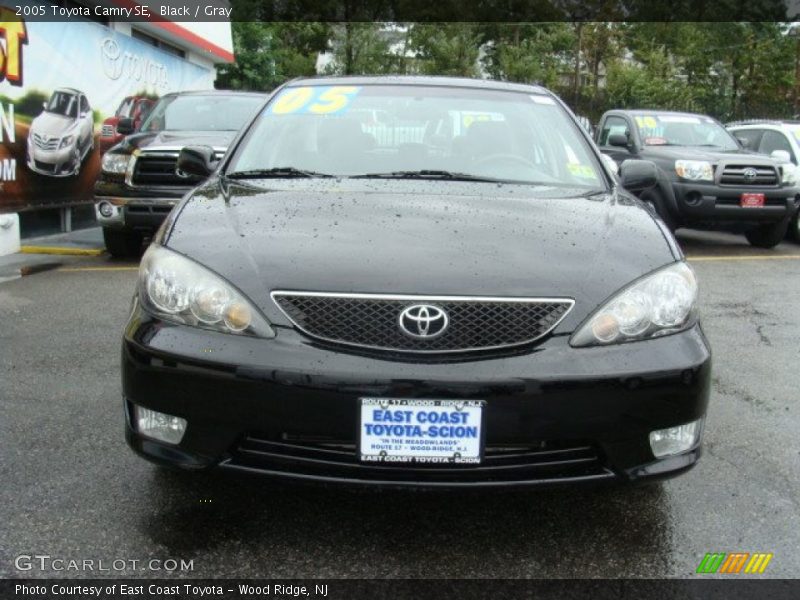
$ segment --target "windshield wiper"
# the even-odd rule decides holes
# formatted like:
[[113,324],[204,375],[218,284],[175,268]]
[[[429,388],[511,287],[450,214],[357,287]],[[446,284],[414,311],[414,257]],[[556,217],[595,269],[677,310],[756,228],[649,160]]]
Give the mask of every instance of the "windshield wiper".
[[231,179],[250,179],[273,178],[330,178],[334,176],[329,174],[300,169],[293,167],[276,167],[267,169],[256,169],[230,172],[225,174],[225,177]]
[[372,178],[379,179],[444,179],[454,181],[472,181],[481,182],[504,183],[504,180],[499,179],[443,170],[419,170],[415,171],[400,171],[373,173],[369,173],[351,176],[351,178],[358,179],[368,179]]

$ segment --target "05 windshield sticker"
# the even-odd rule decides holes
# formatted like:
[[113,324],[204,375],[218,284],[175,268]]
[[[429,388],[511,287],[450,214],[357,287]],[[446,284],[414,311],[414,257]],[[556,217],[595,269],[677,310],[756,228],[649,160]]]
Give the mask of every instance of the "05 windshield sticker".
[[280,92],[276,99],[270,103],[265,112],[266,115],[309,114],[332,115],[340,115],[346,113],[361,90],[361,86],[307,86],[305,87],[288,88]]
[[587,179],[597,179],[597,175],[592,167],[588,165],[577,163],[568,163],[567,168],[572,175],[580,178]]

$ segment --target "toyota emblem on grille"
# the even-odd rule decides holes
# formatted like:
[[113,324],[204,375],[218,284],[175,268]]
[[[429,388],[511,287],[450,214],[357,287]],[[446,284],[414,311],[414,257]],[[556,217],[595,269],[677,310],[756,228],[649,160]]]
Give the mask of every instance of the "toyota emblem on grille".
[[427,304],[416,304],[405,308],[399,315],[398,323],[401,331],[412,338],[423,339],[432,339],[442,334],[447,328],[449,324],[449,319],[446,312],[439,307]]
[[756,169],[752,168],[746,168],[743,172],[743,177],[745,181],[751,182],[755,180],[757,176],[757,172]]

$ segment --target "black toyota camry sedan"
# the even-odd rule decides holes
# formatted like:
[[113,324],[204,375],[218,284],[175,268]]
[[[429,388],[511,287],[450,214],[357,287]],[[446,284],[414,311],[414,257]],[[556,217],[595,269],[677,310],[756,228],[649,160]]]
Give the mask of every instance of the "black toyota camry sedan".
[[665,223],[634,195],[656,184],[653,163],[633,160],[623,163],[617,175],[607,168],[591,139],[560,99],[541,87],[451,78],[358,77],[295,80],[276,91],[218,161],[212,147],[184,148],[177,168],[207,180],[184,198],[161,227],[142,260],[138,285],[123,341],[122,371],[127,440],[136,452],[157,463],[191,469],[216,467],[314,481],[411,486],[507,486],[652,480],[681,474],[700,458],[712,355],[697,318],[697,281]]

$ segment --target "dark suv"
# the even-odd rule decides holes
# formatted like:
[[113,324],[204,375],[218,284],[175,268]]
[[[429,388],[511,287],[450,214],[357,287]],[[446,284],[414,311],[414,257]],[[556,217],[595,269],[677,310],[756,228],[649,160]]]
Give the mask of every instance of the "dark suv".
[[603,153],[608,154],[619,164],[629,159],[644,159],[655,163],[659,171],[659,184],[641,195],[652,206],[670,228],[687,227],[702,229],[724,229],[743,233],[753,246],[772,248],[782,240],[800,199],[792,170],[785,170],[778,161],[748,151],[719,123],[711,117],[696,114],[650,110],[613,110],[604,114],[597,129],[596,140]]
[[138,254],[145,237],[153,234],[173,207],[184,194],[203,180],[177,170],[176,166],[179,153],[184,146],[202,144],[213,148],[218,157],[222,156],[242,125],[249,121],[268,96],[264,94],[222,91],[206,91],[168,94],[159,100],[134,134],[131,119],[121,119],[116,130],[122,134],[133,133],[104,154],[100,173],[95,184],[95,210],[97,219],[102,227],[107,250],[112,256],[123,257]]

